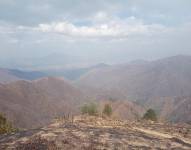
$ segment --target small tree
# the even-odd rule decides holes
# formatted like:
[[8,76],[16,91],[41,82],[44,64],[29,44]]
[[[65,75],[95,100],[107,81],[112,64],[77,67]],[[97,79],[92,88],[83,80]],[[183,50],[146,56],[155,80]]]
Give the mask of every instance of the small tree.
[[87,114],[88,112],[88,105],[86,103],[85,105],[81,107],[81,113],[83,114]]
[[95,103],[91,103],[89,104],[85,104],[85,105],[81,107],[81,113],[84,114],[93,115],[97,115],[98,111],[97,110],[97,105]]
[[103,114],[107,115],[109,118],[112,114],[112,109],[111,105],[107,104],[106,103],[103,110]]
[[146,113],[144,114],[143,119],[154,121],[157,121],[157,116],[154,110],[152,109],[148,109]]
[[6,123],[7,121],[7,120],[4,115],[0,114],[0,125],[2,125]]
[[88,109],[88,114],[91,115],[97,115],[98,111],[97,110],[97,105],[94,103],[90,103]]
[[12,124],[11,123],[7,121],[6,117],[4,115],[0,114],[0,134],[8,133],[16,131],[16,129],[12,127]]

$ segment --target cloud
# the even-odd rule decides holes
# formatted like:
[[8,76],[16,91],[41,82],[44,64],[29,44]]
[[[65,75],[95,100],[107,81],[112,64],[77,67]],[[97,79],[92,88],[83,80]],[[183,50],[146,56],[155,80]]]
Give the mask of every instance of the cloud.
[[0,19],[13,24],[28,25],[36,25],[42,22],[50,22],[58,20],[66,19],[71,20],[80,20],[85,19],[93,15],[99,11],[105,10],[103,11],[113,12],[115,7],[117,7],[117,4],[114,8],[114,0],[111,0],[109,3],[108,0],[98,0],[94,1],[84,0],[55,0],[57,1],[51,0],[40,0],[42,1],[36,0],[0,0]]
[[106,13],[100,12],[102,13],[98,13],[93,19],[92,22],[94,22],[94,24],[89,26],[78,26],[70,22],[65,21],[63,22],[55,22],[48,24],[39,24],[39,26],[35,29],[38,31],[54,33],[62,34],[69,37],[78,38],[93,38],[100,39],[98,38],[118,39],[122,39],[130,37],[128,36],[148,35],[165,30],[165,27],[161,25],[157,24],[145,24],[140,20],[132,16],[126,19],[122,20],[119,18],[114,18],[112,21],[112,17],[108,17]]
[[86,57],[93,61],[93,59],[97,61],[104,60],[118,61],[122,59],[125,61],[129,58],[146,58],[173,55],[180,53],[187,54],[191,54],[191,45],[189,40],[191,37],[191,25],[188,23],[191,22],[191,0],[162,0],[158,1],[150,0],[98,0],[94,1],[90,0],[20,0],[0,0],[0,57],[4,58],[12,56],[31,56],[46,55],[53,52],[62,53],[69,53]]
[[[161,24],[161,23],[172,24],[176,24],[184,22],[191,19],[191,11],[190,13],[191,5],[191,0],[161,0],[159,1],[149,0],[98,0],[94,1],[90,0],[41,0],[0,0],[0,19],[14,24],[25,25],[36,25],[44,22],[48,23],[58,21],[65,19],[71,21],[70,22],[83,20],[92,17],[97,13],[103,11],[113,16],[127,17],[134,16],[137,18],[141,18],[149,22],[153,22]],[[104,14],[100,14],[101,17],[104,17]]]

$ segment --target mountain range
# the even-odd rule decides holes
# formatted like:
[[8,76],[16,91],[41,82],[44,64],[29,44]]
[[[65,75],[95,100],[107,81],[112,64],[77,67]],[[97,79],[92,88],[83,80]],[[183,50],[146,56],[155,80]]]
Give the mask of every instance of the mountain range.
[[[98,97],[106,97],[123,100],[127,100],[134,101],[142,105],[147,108],[152,107],[156,109],[158,113],[168,114],[170,113],[168,108],[169,106],[165,109],[163,104],[168,103],[172,103],[172,114],[170,117],[173,121],[183,120],[187,121],[190,120],[189,116],[182,115],[185,113],[179,112],[181,109],[177,107],[183,107],[182,101],[186,101],[188,114],[191,114],[191,109],[190,105],[191,103],[190,99],[191,83],[191,56],[178,55],[171,57],[153,61],[135,61],[132,63],[110,66],[103,68],[95,69],[89,72],[81,77],[75,81],[75,84],[86,93],[93,94]],[[176,116],[175,118],[173,114],[177,114]]]
[[183,56],[181,55],[153,61],[135,61],[124,64],[114,65],[110,65],[100,64],[100,65],[88,68],[81,74],[74,77],[72,82],[62,77],[46,77],[49,75],[42,72],[34,71],[30,72],[10,69],[0,69],[0,112],[5,114],[18,128],[30,128],[42,126],[48,123],[54,118],[68,114],[80,114],[80,108],[84,103],[93,102],[97,103],[101,111],[104,105],[108,103],[113,107],[113,115],[119,118],[129,120],[133,120],[141,118],[146,109],[152,108],[157,112],[159,119],[163,121],[184,122],[191,122],[190,113],[191,115],[191,56]]

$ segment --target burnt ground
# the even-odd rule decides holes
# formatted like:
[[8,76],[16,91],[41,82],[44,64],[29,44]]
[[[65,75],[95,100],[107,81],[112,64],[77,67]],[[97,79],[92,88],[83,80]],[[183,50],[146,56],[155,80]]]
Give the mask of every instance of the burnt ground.
[[190,150],[191,148],[191,126],[187,125],[174,125],[158,123],[146,122],[132,122],[116,120],[108,119],[104,119],[97,117],[77,116],[79,117],[75,117],[73,121],[67,120],[58,120],[46,127],[42,128],[19,132],[18,133],[0,136],[0,149],[31,150],[110,150],[143,149],[141,150],[156,149],[161,150],[159,149]]

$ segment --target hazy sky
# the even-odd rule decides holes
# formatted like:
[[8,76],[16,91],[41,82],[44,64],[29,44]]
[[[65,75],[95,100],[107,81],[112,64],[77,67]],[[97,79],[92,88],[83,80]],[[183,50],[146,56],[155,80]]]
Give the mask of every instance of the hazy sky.
[[61,53],[85,59],[91,62],[125,62],[134,59],[152,59],[180,54],[191,54],[191,0],[0,0],[0,59],[9,59],[23,57],[41,57],[56,53]]

